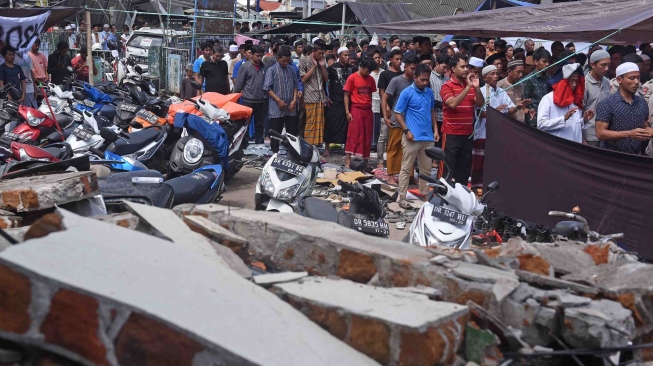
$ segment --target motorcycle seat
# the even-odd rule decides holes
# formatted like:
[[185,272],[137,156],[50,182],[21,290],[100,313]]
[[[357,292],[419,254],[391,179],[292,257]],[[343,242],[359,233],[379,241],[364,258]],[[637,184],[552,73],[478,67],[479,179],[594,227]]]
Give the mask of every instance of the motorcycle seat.
[[149,128],[129,134],[130,139],[125,139],[121,138],[115,142],[112,151],[113,152],[118,155],[125,155],[133,153],[141,149],[157,139],[163,132],[161,130],[154,128]]
[[307,197],[303,202],[306,217],[317,220],[337,223],[339,215],[337,210],[328,202],[321,199],[316,198],[312,197]]
[[127,172],[114,174],[104,179],[99,180],[100,188],[104,197],[112,201],[119,200],[128,200],[138,202],[140,197],[145,197],[151,202],[153,206],[164,208],[172,208],[173,202],[173,190],[167,184],[134,184],[131,178],[138,177],[162,177],[158,171],[152,170],[143,170],[139,171]]
[[211,171],[200,171],[166,181],[164,184],[168,185],[173,188],[174,196],[174,205],[186,203],[195,203],[208,191],[216,179],[214,175]]

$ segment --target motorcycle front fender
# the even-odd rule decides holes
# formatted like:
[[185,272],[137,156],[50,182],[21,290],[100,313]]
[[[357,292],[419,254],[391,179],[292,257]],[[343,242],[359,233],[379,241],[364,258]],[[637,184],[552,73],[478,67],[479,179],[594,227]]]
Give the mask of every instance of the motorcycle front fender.
[[271,198],[268,203],[266,210],[267,211],[276,211],[284,213],[294,213],[294,211],[293,207],[286,203],[275,199]]

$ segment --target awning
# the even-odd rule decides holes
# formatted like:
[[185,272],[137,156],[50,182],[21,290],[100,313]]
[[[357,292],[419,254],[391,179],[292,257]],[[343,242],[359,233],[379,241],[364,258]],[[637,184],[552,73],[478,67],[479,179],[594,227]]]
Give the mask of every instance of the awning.
[[81,10],[80,8],[68,7],[58,7],[46,8],[35,7],[31,8],[6,8],[0,9],[0,16],[16,18],[20,18],[39,15],[49,10],[51,11],[51,15],[49,16],[45,25],[44,30],[63,22],[63,20]]
[[376,24],[406,21],[411,19],[403,4],[387,4],[347,2],[338,4],[302,20],[301,22],[296,22],[280,27],[270,29],[256,34],[288,34],[311,33],[327,32],[341,29],[343,6],[347,7],[345,11],[345,26],[360,25],[369,34],[375,33],[379,34],[388,32],[369,25]]
[[532,6],[526,6],[484,11],[430,19],[424,19],[373,25],[383,33],[393,32],[421,34],[429,33],[452,34],[480,37],[503,37],[516,36],[565,41],[579,41],[594,42],[619,30],[621,31],[600,42],[604,44],[628,44],[648,42],[653,38],[653,0],[585,0],[574,2]]

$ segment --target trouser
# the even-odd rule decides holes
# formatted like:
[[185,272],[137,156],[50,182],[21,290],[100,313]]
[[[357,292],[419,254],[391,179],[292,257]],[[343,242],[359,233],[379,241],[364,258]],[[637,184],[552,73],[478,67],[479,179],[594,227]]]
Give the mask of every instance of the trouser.
[[[439,131],[440,137],[442,137],[442,126],[443,122],[441,121],[437,121],[438,133]],[[440,138],[440,140],[436,142],[435,141],[435,146],[441,148],[442,148],[442,138]]]
[[448,175],[458,183],[463,185],[467,185],[471,172],[472,161],[473,139],[468,135],[456,135],[446,134],[442,136],[443,142],[443,148],[446,155],[446,162],[452,172],[447,171],[444,161],[440,163],[439,176],[442,176],[443,172],[445,177]]
[[268,102],[267,100],[255,103],[243,101],[242,105],[249,107],[253,109],[252,117],[254,118],[255,128],[255,143],[260,144],[264,143],[264,125],[268,110]]
[[381,125],[380,133],[377,145],[377,157],[379,161],[382,161],[386,158],[384,158],[384,153],[386,153],[386,149],[388,138],[388,132],[389,128],[382,120]]
[[402,140],[403,132],[401,128],[389,128],[388,131],[387,154],[387,171],[388,175],[394,175],[399,174],[401,169],[403,157],[402,148]]
[[[269,118],[270,128],[271,129],[281,134],[285,126],[285,128],[287,133],[296,136],[298,135],[298,121],[297,116],[284,116],[286,117],[274,118]],[[277,153],[279,150],[279,141],[275,139],[271,139],[270,144],[272,152]]]
[[[420,172],[429,172],[433,161],[425,155],[425,149],[434,146],[434,141],[408,141],[405,135],[402,134],[402,150],[403,156],[401,166],[401,171],[399,177],[399,195],[406,197],[410,178],[413,173],[415,157],[417,158]],[[419,189],[421,194],[424,195],[428,194],[427,182],[421,179],[419,181]]]
[[[379,139],[381,126],[382,122],[381,121],[381,114],[379,113],[374,113],[373,118],[373,128],[371,144],[372,149],[376,150],[377,148],[377,143]],[[377,157],[378,155],[378,150],[377,152]]]
[[304,133],[306,122],[306,118],[305,105],[303,97],[299,100],[299,101],[298,122],[299,129],[298,130],[298,135],[303,138],[304,137]]
[[33,108],[38,109],[38,107],[39,107],[35,98],[35,92],[29,93],[26,92],[25,95],[25,100],[24,98],[23,104],[24,106]]
[[473,141],[472,160],[471,183],[471,188],[483,188],[484,159],[485,139],[477,139]]

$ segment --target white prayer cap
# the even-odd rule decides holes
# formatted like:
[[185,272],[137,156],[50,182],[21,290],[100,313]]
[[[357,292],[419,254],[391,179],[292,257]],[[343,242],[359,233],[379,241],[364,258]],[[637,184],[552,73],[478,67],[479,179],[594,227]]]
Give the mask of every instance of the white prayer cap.
[[398,50],[400,50],[400,47],[398,46],[394,46],[396,47],[392,47],[391,51]]
[[104,26],[102,27],[106,28],[110,28],[109,24],[104,24]]
[[72,30],[72,27],[69,25],[65,27],[65,30]]
[[343,52],[346,51],[350,50],[346,47],[340,47],[337,51],[337,55],[338,55]]
[[457,45],[455,41],[450,41],[449,44],[450,45],[453,47],[455,47]]
[[626,62],[617,67],[616,72],[616,77],[618,77],[627,73],[636,71],[638,72],[640,71],[638,66],[634,63],[630,62]]
[[319,39],[319,37],[314,37],[311,42],[311,43],[315,43],[315,41]]
[[568,79],[580,66],[580,64],[578,63],[573,63],[569,64],[564,65],[562,70],[563,76],[564,79]]
[[493,71],[497,71],[497,68],[493,65],[488,65],[482,69],[482,75],[484,76],[489,73]]
[[74,28],[75,30],[76,26],[75,24],[71,24],[70,26],[73,30]]
[[641,54],[640,57],[641,57],[643,61],[650,60],[650,57],[644,54]]
[[458,53],[459,51],[460,50],[456,47],[453,48],[455,53]]
[[594,63],[602,59],[608,59],[610,58],[610,54],[606,51],[602,49],[601,49],[593,52],[590,57],[590,62]]
[[238,52],[238,46],[236,45],[230,45],[229,48],[229,52]]
[[482,59],[474,57],[471,57],[469,64],[475,67],[482,67],[484,66],[484,62]]
[[368,45],[378,45],[378,41],[375,39],[374,39],[368,43],[370,44]]

